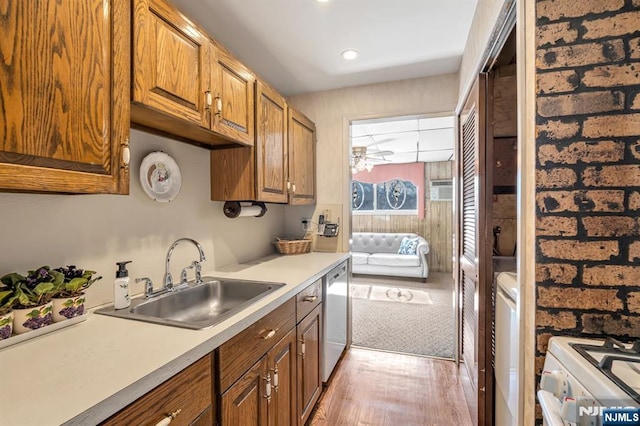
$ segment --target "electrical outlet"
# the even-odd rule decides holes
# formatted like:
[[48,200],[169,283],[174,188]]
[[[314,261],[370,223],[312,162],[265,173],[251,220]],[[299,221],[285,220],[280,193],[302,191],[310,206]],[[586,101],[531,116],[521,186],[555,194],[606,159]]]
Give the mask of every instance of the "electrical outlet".
[[309,231],[311,224],[311,220],[308,218],[303,218],[301,219],[302,231],[305,232]]

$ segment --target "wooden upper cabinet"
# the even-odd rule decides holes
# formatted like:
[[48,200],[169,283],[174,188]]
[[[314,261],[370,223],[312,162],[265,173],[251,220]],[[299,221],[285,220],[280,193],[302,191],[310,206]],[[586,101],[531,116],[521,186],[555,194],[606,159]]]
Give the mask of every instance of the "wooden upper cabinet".
[[232,139],[248,145],[254,145],[254,92],[255,76],[251,71],[222,49],[218,49],[214,59],[213,78],[214,89],[213,112],[213,130]]
[[4,2],[0,9],[0,56],[2,64],[0,71],[0,190],[77,193],[128,193],[129,171],[122,153],[128,154],[129,120],[129,62],[130,6],[128,0],[87,0],[74,2],[22,1]]
[[288,153],[287,138],[287,105],[284,98],[268,86],[258,81],[256,87],[256,98],[257,102],[256,111],[256,143],[255,147],[256,155],[256,181],[257,201],[287,203],[287,157]]
[[290,195],[289,203],[293,205],[315,204],[315,192],[316,186],[315,173],[315,152],[316,132],[314,123],[301,113],[289,107],[288,114],[288,152]]
[[169,135],[177,139],[211,148],[222,146],[254,145],[254,84],[255,78],[251,72],[221,48],[201,29],[166,0],[133,0],[134,7],[133,24],[133,90],[131,116],[131,122],[145,130]]
[[287,181],[288,170],[287,153],[288,149],[287,140],[287,105],[283,97],[263,82],[257,80],[256,85],[255,122],[255,147],[212,150],[211,155],[211,199],[218,201],[240,201],[247,200],[280,203],[288,202]]
[[194,25],[164,0],[134,0],[133,47],[133,102],[143,104],[162,112],[207,128],[210,127],[210,115],[206,109],[206,98],[211,86],[209,64],[212,46],[208,37],[197,29]]

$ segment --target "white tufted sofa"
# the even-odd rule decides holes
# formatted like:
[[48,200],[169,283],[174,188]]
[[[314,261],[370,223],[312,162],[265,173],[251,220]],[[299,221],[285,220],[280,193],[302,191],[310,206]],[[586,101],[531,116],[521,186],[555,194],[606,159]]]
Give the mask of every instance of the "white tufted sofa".
[[[424,238],[413,233],[389,233],[355,232],[352,235],[352,273],[357,274],[384,275],[407,277],[414,277],[426,279],[428,275],[428,267],[426,255],[429,251],[429,244]],[[397,254],[403,237],[419,238],[416,255]]]

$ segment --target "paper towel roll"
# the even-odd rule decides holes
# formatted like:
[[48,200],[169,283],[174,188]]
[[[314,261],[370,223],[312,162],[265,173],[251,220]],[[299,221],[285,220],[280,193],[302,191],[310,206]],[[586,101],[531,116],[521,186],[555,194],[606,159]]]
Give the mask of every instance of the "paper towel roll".
[[264,203],[238,202],[225,202],[223,210],[225,215],[230,218],[243,217],[259,217],[263,216],[266,212],[266,207]]
[[238,216],[240,217],[244,217],[251,216],[255,217],[259,216],[262,212],[262,208],[259,206],[255,205],[252,205],[248,206],[241,206],[241,208],[240,212]]

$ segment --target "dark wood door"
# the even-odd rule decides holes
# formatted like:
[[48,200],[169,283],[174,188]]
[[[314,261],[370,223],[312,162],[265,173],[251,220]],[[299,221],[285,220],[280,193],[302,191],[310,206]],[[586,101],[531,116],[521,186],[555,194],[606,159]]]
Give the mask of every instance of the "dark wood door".
[[[163,0],[134,0],[133,41],[133,102],[142,104],[155,110],[206,128],[211,127],[210,104],[213,98],[211,91],[211,55],[215,55],[215,49],[208,37],[167,2]],[[143,112],[136,109],[132,120],[148,125]]]
[[315,204],[315,192],[316,188],[315,175],[315,153],[316,131],[314,123],[301,113],[289,107],[289,135],[288,139],[289,149],[288,161],[290,189],[289,204],[296,205]]
[[257,126],[255,150],[256,158],[256,189],[258,201],[282,203],[287,203],[287,187],[286,183],[287,175],[287,131],[288,127],[287,112],[287,106],[284,98],[270,87],[258,81],[256,87],[256,122]]
[[465,379],[465,394],[474,424],[491,425],[493,408],[493,375],[491,355],[492,306],[492,281],[486,274],[492,270],[488,266],[491,261],[491,229],[489,221],[492,215],[487,210],[491,205],[491,173],[486,170],[487,151],[486,134],[487,110],[486,106],[487,80],[485,75],[481,74],[476,81],[460,116],[460,150],[458,175],[461,181],[459,219],[460,224],[459,249],[459,266],[460,346],[461,372]]
[[308,419],[320,395],[322,388],[320,368],[321,356],[321,346],[320,341],[322,330],[322,304],[320,304],[298,324],[297,329],[298,348],[297,371],[297,394],[298,406],[297,413],[299,426],[304,425]]
[[269,426],[288,426],[296,424],[296,376],[297,372],[296,367],[296,332],[294,328],[279,342],[268,352],[268,363],[272,386],[271,399],[269,403]]
[[130,92],[129,63],[130,6],[128,0],[88,0],[71,2],[33,1],[2,2],[0,9],[0,56],[2,65],[0,69],[0,189],[26,191],[84,193],[128,193],[129,176],[123,152],[128,156]]
[[267,386],[271,386],[271,383],[267,381],[267,358],[265,355],[244,374],[225,392],[221,395],[221,413],[222,425],[268,426],[268,405]]

